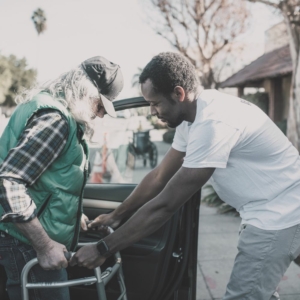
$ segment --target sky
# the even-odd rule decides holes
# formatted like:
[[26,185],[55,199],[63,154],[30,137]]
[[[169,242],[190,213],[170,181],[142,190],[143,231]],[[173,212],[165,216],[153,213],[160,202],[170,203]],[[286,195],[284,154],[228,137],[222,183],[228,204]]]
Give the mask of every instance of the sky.
[[[166,51],[177,51],[165,40],[156,34],[150,26],[145,7],[145,2],[150,0],[25,0],[0,0],[0,54],[6,55],[13,54],[19,58],[26,57],[29,67],[38,68],[38,81],[44,81],[53,78],[79,64],[87,58],[99,55],[103,56],[111,61],[120,65],[124,76],[124,88],[117,99],[137,96],[138,92],[132,85],[132,76],[138,72],[138,68],[143,68],[155,54]],[[237,66],[241,64],[249,63],[263,53],[264,31],[279,22],[279,18],[275,16],[271,10],[260,4],[256,4],[252,10],[252,20],[250,29],[241,39],[246,45],[242,60],[236,62]],[[40,7],[45,11],[47,19],[47,30],[38,37],[31,18],[33,11]]]

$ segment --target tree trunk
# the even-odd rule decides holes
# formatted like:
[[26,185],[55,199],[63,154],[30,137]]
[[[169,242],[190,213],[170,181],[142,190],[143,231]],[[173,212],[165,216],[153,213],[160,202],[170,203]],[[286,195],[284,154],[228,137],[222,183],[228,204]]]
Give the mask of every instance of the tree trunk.
[[293,69],[291,86],[289,108],[289,113],[287,127],[287,135],[289,139],[296,148],[300,151],[300,30],[299,26],[291,23],[288,14],[288,8],[285,4],[282,8],[283,13],[287,26],[288,32],[290,36],[290,48],[293,65]]
[[214,85],[215,83],[213,70],[210,68],[209,67],[209,71],[206,72],[201,76],[200,80],[201,84],[202,85],[204,89],[209,89],[214,88]]
[[287,135],[290,140],[295,147],[299,150],[300,150],[300,67],[299,69],[300,63],[300,56],[298,51],[297,56],[297,60],[295,65],[293,68],[292,82],[291,87],[290,96],[290,100],[289,115],[288,120]]

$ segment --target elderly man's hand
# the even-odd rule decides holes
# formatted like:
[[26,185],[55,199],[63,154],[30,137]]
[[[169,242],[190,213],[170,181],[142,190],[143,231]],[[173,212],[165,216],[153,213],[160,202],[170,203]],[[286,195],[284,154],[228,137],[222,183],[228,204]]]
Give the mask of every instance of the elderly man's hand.
[[65,246],[52,240],[51,239],[49,243],[48,243],[46,248],[42,250],[37,250],[37,255],[38,261],[41,267],[46,270],[58,270],[62,268],[67,268],[68,264],[68,262],[64,256],[64,252],[68,252]]
[[109,226],[112,228],[114,228],[118,227],[121,221],[121,219],[116,218],[113,213],[108,213],[110,214],[104,214],[100,215],[96,218],[90,223],[88,224],[88,228],[92,228],[96,230],[102,230]]
[[89,218],[84,214],[82,214],[81,219],[81,231],[86,231],[88,230],[87,223],[89,220]]
[[82,266],[91,269],[93,269],[97,267],[102,265],[105,262],[106,258],[101,256],[100,255],[96,247],[96,244],[92,244],[94,245],[89,245],[85,246],[80,249],[75,253],[70,261],[70,265],[73,266],[77,264],[78,266]]

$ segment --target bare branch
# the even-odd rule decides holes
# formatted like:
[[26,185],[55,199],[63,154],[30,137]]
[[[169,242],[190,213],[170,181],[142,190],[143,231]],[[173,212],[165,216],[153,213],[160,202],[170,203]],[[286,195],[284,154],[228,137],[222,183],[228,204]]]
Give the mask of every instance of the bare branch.
[[222,45],[218,46],[220,47],[215,47],[215,50],[213,51],[208,59],[210,60],[218,53],[228,44],[228,40],[224,40]]
[[[187,48],[183,46],[180,42],[179,38],[175,30],[171,21],[170,15],[169,14],[167,10],[165,13],[165,19],[167,23],[167,25],[175,40],[175,43],[172,42],[172,45],[176,48],[186,57],[195,65],[196,63],[196,61],[189,56],[187,52]],[[161,33],[159,34],[162,36],[170,42],[170,41],[166,36]]]
[[267,0],[247,0],[250,2],[257,3],[257,2],[270,6],[275,8],[280,9],[280,4],[277,4]]
[[159,18],[163,22],[161,26],[158,26],[158,22],[155,22],[156,32],[170,43],[175,48],[187,58],[197,68],[201,68],[201,81],[204,87],[212,87],[216,82],[213,70],[215,57],[223,51],[227,52],[229,47],[225,47],[238,35],[236,34],[243,32],[245,20],[247,14],[243,12],[246,8],[242,1],[228,0],[152,0],[150,1],[159,14]]
[[211,1],[208,6],[205,6],[204,10],[205,8],[205,12],[210,10],[210,9],[215,2],[216,1],[212,0]]

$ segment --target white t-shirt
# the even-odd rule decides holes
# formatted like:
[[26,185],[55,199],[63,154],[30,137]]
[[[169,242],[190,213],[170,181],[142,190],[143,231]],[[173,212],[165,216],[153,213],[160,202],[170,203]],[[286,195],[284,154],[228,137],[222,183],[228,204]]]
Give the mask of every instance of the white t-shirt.
[[204,90],[197,100],[197,111],[195,120],[192,124],[185,121],[177,127],[172,147],[177,150],[186,153],[183,164],[187,168],[199,168],[212,167],[217,168],[209,181],[222,200],[228,203],[239,211],[244,223],[250,224],[259,228],[269,230],[282,229],[290,227],[300,223],[300,159],[299,154],[286,137],[264,112],[254,105],[242,99],[221,93],[215,90]]

